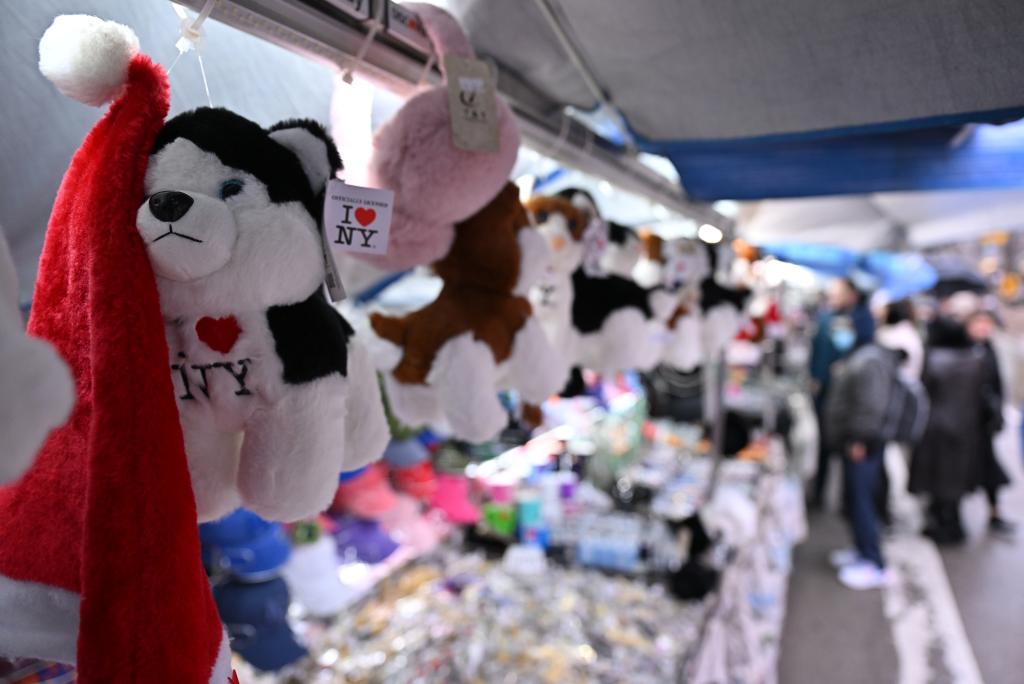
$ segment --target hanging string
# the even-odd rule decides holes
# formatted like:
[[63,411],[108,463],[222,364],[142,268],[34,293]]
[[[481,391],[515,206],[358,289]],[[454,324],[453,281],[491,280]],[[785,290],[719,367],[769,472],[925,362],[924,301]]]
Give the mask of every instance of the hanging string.
[[431,51],[417,81],[417,86],[422,85],[425,83],[436,62],[436,54],[432,51]]
[[571,122],[568,116],[563,113],[562,115],[558,137],[555,142],[549,153],[550,156],[554,157],[559,153],[567,141],[569,136],[570,126]]
[[352,83],[355,70],[361,66],[370,47],[378,33],[385,28],[382,18],[383,8],[385,3],[379,2],[376,7],[375,16],[366,22],[368,31],[354,58],[349,59],[341,79],[348,84]]
[[196,53],[205,92],[209,107],[213,107],[212,99],[202,57],[201,51],[197,49]]
[[587,156],[592,156],[594,145],[595,134],[591,128],[587,127],[585,130],[586,136],[584,148],[584,151]]
[[172,62],[170,66],[166,70],[167,75],[169,76],[173,70],[180,60],[184,52],[179,52]]

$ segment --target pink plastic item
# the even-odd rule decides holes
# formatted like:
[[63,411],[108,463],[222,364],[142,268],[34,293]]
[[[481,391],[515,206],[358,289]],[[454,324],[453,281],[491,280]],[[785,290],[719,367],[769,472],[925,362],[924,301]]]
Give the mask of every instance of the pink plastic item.
[[490,484],[489,489],[490,499],[496,503],[509,503],[513,501],[515,490],[514,485],[502,482],[502,483],[495,482]]
[[442,512],[453,523],[460,525],[472,525],[480,520],[480,510],[469,500],[469,488],[467,479],[462,476],[447,474],[439,474],[437,490],[431,505]]
[[396,505],[382,516],[379,521],[386,531],[399,543],[410,548],[417,554],[429,552],[439,544],[447,530],[446,524],[435,517],[424,515],[418,502],[410,497],[399,493]]

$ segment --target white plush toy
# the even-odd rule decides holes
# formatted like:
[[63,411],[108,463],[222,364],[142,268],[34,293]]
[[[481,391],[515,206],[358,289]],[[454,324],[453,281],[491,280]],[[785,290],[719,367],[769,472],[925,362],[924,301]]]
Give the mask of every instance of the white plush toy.
[[269,519],[292,520],[324,510],[335,493],[339,472],[360,467],[380,457],[389,435],[374,369],[353,336],[353,329],[328,303],[321,289],[325,273],[318,227],[325,185],[341,166],[337,151],[322,127],[307,120],[283,122],[267,129],[225,109],[202,108],[169,119],[156,140],[146,176],[146,199],[138,211],[138,226],[155,271],[166,328],[172,374],[200,520],[214,519],[242,505]]
[[705,246],[695,241],[682,240],[666,241],[646,231],[640,231],[640,241],[642,246],[641,255],[633,272],[635,281],[647,287],[659,287],[676,296],[676,308],[665,323],[666,335],[662,361],[673,368],[690,372],[704,361],[704,326],[700,307],[701,283],[712,275],[710,261]]
[[608,222],[608,241],[607,246],[600,258],[600,268],[605,273],[631,279],[634,268],[641,256],[641,245],[636,231],[624,225],[613,222]]
[[[675,307],[675,295],[662,288],[645,288],[626,278],[608,274],[590,276],[579,266],[583,253],[583,233],[587,223],[586,214],[565,197],[534,197],[526,204],[537,220],[539,230],[548,240],[559,267],[551,273],[545,286],[551,290],[535,292],[534,299],[550,302],[545,314],[539,314],[553,340],[559,340],[572,355],[577,365],[605,374],[631,369],[648,370],[654,367],[662,356],[667,334],[665,325]],[[568,318],[565,310],[566,302],[571,302]],[[576,270],[567,270],[574,264]]]
[[69,416],[74,402],[74,388],[69,369],[49,343],[26,335],[18,304],[18,283],[14,265],[4,238],[0,230],[0,433],[5,437],[0,459],[0,484],[13,481],[26,471],[50,431],[64,423]]
[[705,359],[710,362],[717,361],[740,330],[743,320],[743,310],[750,292],[742,283],[738,283],[731,273],[733,258],[732,247],[722,245],[710,246],[706,248],[710,273],[701,282],[702,336]]
[[531,288],[529,298],[535,314],[554,350],[563,357],[568,365],[575,365],[578,361],[580,336],[572,324],[573,302],[574,296],[573,273],[583,265],[585,248],[584,235],[590,218],[581,210],[565,199],[537,196],[528,201],[525,206],[536,222],[538,233],[546,240],[551,254],[547,268],[538,283]]

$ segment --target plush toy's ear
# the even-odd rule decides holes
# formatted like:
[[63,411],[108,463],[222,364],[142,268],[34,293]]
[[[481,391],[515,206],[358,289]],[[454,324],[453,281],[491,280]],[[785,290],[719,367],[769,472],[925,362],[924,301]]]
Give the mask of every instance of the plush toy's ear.
[[280,122],[269,129],[270,137],[294,153],[299,160],[314,192],[319,193],[330,179],[343,167],[339,153],[334,143],[322,125],[312,120],[299,119]]

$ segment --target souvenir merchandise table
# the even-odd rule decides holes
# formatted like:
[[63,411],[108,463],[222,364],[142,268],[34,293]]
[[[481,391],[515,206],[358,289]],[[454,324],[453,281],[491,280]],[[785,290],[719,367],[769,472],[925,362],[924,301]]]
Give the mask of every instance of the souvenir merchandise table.
[[[310,619],[293,610],[292,623],[312,655],[279,674],[261,674],[242,661],[235,663],[242,680],[262,684],[285,682],[492,682],[515,676],[518,682],[725,682],[724,672],[743,675],[727,681],[773,682],[785,602],[791,547],[805,534],[800,486],[788,475],[780,442],[770,442],[761,461],[729,460],[722,462],[715,491],[708,504],[701,504],[714,468],[711,458],[696,455],[680,435],[694,436],[694,429],[661,423],[648,429],[656,442],[644,441],[629,465],[618,472],[618,487],[655,488],[647,503],[617,501],[615,511],[607,510],[591,492],[579,508],[568,506],[560,529],[551,528],[548,553],[532,544],[512,544],[503,552],[481,535],[455,530],[437,549],[392,564],[365,598],[331,620]],[[689,532],[668,533],[696,511],[703,516],[713,543],[703,558],[720,573],[719,587],[700,600],[681,601],[670,592],[666,577],[684,558]],[[620,530],[635,523],[643,548],[636,558],[620,546],[601,547],[586,533],[610,525]],[[496,458],[499,466],[512,460],[512,453]],[[521,466],[525,454],[513,452]],[[582,483],[577,492],[591,491]]]

